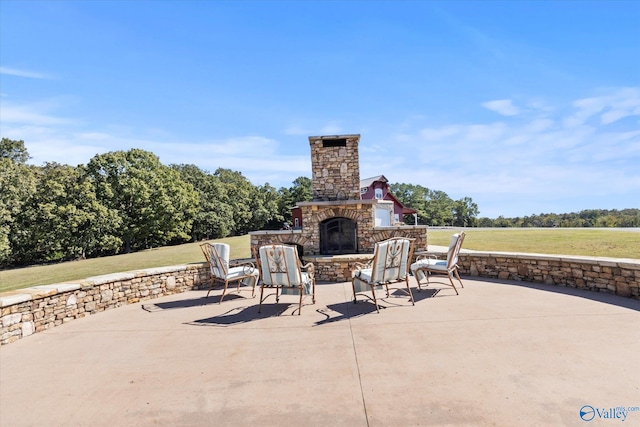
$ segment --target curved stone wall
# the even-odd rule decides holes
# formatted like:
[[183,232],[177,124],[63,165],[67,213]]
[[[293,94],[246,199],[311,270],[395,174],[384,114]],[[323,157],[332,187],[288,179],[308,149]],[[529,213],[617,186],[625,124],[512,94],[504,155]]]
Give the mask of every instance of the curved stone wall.
[[[64,323],[109,309],[158,297],[208,286],[210,276],[206,263],[190,264],[126,272],[88,278],[80,281],[31,287],[0,294],[0,344],[7,344],[19,339]],[[462,275],[509,280],[518,280],[544,283],[610,293],[640,300],[640,260],[533,254],[463,251],[458,259]],[[346,276],[353,260],[349,256],[325,261],[322,266],[336,270],[343,269]],[[429,252],[441,256],[445,254],[437,252]]]
[[208,286],[209,270],[205,262],[193,264],[164,267],[92,277],[79,281],[30,287],[0,294],[0,344],[7,344],[29,335],[60,325],[64,323],[109,309],[170,294],[178,293],[203,286]]
[[465,251],[460,254],[459,265],[461,274],[473,276],[511,280],[537,282],[600,292],[606,292],[636,299],[640,299],[640,260],[631,259],[535,254]]

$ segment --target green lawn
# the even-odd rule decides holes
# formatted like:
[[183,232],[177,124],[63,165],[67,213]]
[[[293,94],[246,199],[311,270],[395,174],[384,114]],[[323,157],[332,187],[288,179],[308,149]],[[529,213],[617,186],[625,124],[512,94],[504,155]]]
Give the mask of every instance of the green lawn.
[[[640,232],[602,229],[531,229],[507,228],[505,229],[469,229],[462,248],[486,251],[528,252],[555,254],[597,256],[640,259]],[[109,273],[129,271],[139,269],[199,262],[204,262],[204,257],[200,251],[199,242],[156,249],[130,254],[67,262],[58,264],[0,271],[0,292],[38,285],[66,282]],[[239,236],[220,240],[231,244],[231,259],[250,257],[250,236]],[[429,245],[447,246],[455,229],[429,229],[428,234]]]
[[[517,252],[591,256],[640,259],[640,232],[634,231],[625,231],[621,229],[555,228],[495,228],[491,229],[468,229],[462,248],[484,251]],[[429,229],[428,234],[428,244],[448,246],[451,235],[456,230]]]

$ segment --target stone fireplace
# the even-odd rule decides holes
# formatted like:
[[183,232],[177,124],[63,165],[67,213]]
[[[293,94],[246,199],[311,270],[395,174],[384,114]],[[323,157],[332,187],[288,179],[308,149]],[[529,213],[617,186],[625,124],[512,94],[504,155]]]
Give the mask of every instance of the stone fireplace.
[[293,211],[295,217],[299,219],[299,226],[291,230],[267,231],[255,231],[250,233],[252,249],[268,243],[284,243],[297,245],[304,261],[315,263],[317,279],[321,281],[349,281],[354,262],[365,262],[372,258],[375,243],[392,237],[401,236],[414,238],[416,251],[426,249],[427,241],[426,226],[391,225],[393,203],[385,200],[361,200],[358,144],[360,139],[360,134],[350,135],[322,136],[309,137],[311,151],[313,199],[311,202],[298,202]]

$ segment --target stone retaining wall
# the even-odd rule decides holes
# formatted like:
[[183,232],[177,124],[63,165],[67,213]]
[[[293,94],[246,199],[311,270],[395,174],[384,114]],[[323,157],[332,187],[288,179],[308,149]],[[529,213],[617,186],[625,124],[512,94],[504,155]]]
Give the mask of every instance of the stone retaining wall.
[[[149,269],[94,277],[75,282],[37,286],[0,294],[0,344],[8,344],[19,339],[64,323],[109,309],[158,297],[208,286],[209,271],[205,263],[193,264]],[[544,283],[610,293],[640,300],[640,260],[532,254],[463,251],[460,255],[459,263],[462,275],[511,280],[519,280]],[[353,261],[343,257],[340,262],[348,263]]]
[[193,264],[149,269],[92,277],[81,281],[32,287],[0,294],[0,344],[8,344],[21,338],[68,322],[72,320],[113,308],[166,295],[182,292],[203,286],[208,286],[209,270],[205,263]]
[[459,256],[460,273],[465,275],[510,280],[537,282],[594,291],[611,293],[625,297],[640,299],[640,260],[611,258],[534,254],[464,251]]

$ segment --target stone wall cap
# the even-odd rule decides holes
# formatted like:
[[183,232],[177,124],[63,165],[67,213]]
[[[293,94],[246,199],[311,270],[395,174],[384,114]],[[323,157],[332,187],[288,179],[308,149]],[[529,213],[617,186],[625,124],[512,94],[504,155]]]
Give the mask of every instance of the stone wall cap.
[[24,289],[28,290],[32,289],[38,291],[54,291],[57,293],[61,293],[63,292],[76,290],[81,288],[81,283],[57,283],[59,284],[41,285],[36,286],[29,288]]
[[630,269],[636,269],[640,270],[640,260],[634,259],[618,259],[618,263],[617,263],[619,267]]
[[141,273],[144,275],[154,275],[174,272],[187,270],[187,266],[183,264],[184,265],[179,265],[160,267],[156,267],[145,269],[139,269],[134,272],[137,276]]
[[32,300],[32,295],[23,292],[25,290],[19,290],[22,292],[14,294],[7,292],[3,293],[0,297],[0,307],[6,307],[17,304],[30,301]]
[[344,200],[320,200],[305,202],[296,202],[296,207],[321,206],[337,206],[356,205],[360,204],[361,205],[388,204],[387,203],[393,204],[392,201],[381,200],[371,199],[359,199],[355,200],[351,199],[346,199]]
[[328,263],[336,261],[355,261],[368,260],[373,259],[373,253],[369,254],[351,254],[329,255],[303,255],[303,260],[312,262],[323,263]]
[[316,140],[332,139],[336,139],[347,138],[347,139],[354,138],[360,138],[361,134],[345,134],[343,135],[334,135],[314,136],[309,136],[309,141]]
[[373,230],[377,231],[390,230],[401,230],[422,229],[427,230],[429,226],[425,225],[393,225],[391,226],[375,226],[374,225]]
[[82,282],[97,285],[118,281],[126,280],[130,280],[136,277],[135,272],[122,272],[118,273],[114,273],[89,277]]
[[301,234],[303,230],[299,229],[292,229],[290,230],[267,230],[251,231],[250,230],[249,235],[264,235],[268,234],[273,235],[280,235],[297,234]]

